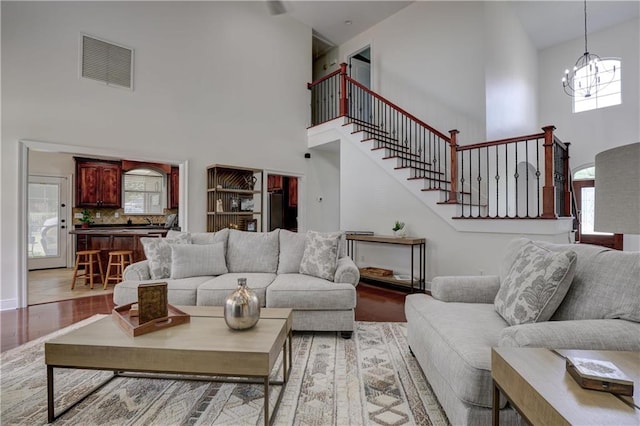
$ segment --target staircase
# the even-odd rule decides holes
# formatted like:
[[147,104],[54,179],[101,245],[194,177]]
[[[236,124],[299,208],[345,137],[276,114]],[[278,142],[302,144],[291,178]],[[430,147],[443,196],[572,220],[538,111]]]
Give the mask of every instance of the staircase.
[[544,127],[541,133],[463,146],[457,144],[458,130],[451,130],[446,135],[349,77],[346,72],[346,64],[342,64],[340,69],[307,86],[311,93],[311,124],[308,130],[309,148],[334,140],[347,141],[357,145],[364,155],[374,158],[387,173],[402,184],[424,203],[459,230],[468,228],[461,219],[500,220],[503,224],[496,227],[496,232],[512,232],[515,227],[506,224],[505,219],[517,219],[522,229],[522,221],[561,220],[554,226],[571,229],[571,195],[569,181],[569,144],[561,141],[553,135],[554,126]]

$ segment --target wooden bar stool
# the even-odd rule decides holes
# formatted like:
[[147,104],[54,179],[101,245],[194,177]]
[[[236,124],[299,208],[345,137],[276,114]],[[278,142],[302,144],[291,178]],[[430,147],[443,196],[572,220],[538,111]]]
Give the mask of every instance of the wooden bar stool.
[[[115,281],[115,285],[122,281],[123,273],[126,266],[132,263],[132,256],[133,252],[130,250],[120,250],[109,252],[109,257],[103,289],[107,289],[108,282],[111,280]],[[111,276],[111,268],[115,266],[115,273]]]
[[[72,291],[75,288],[76,278],[85,278],[85,285],[89,282],[91,290],[93,289],[94,283],[94,276],[100,276],[100,283],[103,283],[103,270],[100,258],[100,250],[85,250],[76,252],[76,259],[73,276],[71,287]],[[83,273],[78,273],[79,266],[83,266]],[[94,265],[96,262],[98,266],[99,272],[94,270]]]

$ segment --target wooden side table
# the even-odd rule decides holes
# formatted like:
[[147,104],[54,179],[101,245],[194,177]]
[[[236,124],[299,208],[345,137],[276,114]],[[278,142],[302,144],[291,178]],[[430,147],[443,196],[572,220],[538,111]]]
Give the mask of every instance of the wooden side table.
[[[425,284],[426,276],[425,272],[426,266],[426,239],[415,237],[400,237],[377,235],[373,235],[351,234],[347,233],[346,237],[347,243],[347,253],[355,261],[354,255],[356,242],[399,245],[402,246],[409,246],[411,250],[410,259],[410,270],[411,272],[409,280],[399,280],[392,277],[384,277],[373,275],[368,275],[361,272],[361,277],[367,279],[404,287],[410,287],[412,292],[416,287],[421,291],[425,291]],[[413,271],[415,258],[414,247],[418,247],[418,256],[419,278],[415,280]]]
[[[529,424],[540,425],[640,425],[640,352],[609,351],[565,350],[554,351],[541,348],[504,348],[492,348],[492,374],[494,386],[493,407],[493,426],[499,425],[499,397],[501,392]],[[605,392],[584,389],[578,385],[566,370],[564,356],[599,359],[612,362],[634,381],[635,386],[634,397],[620,396]]]

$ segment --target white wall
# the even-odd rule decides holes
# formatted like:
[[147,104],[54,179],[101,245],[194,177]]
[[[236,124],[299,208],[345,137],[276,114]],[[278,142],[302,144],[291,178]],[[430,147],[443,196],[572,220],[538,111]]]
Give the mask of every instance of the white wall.
[[541,93],[539,108],[540,124],[552,124],[556,126],[556,134],[564,141],[571,142],[570,153],[570,164],[573,169],[586,164],[594,163],[596,154],[607,149],[640,141],[640,19],[634,19],[599,32],[588,34],[588,47],[590,51],[603,57],[619,57],[622,61],[622,105],[573,114],[572,109],[572,99],[563,92],[561,80],[565,69],[572,66],[584,50],[584,41],[583,37],[541,51],[539,57],[539,85]]
[[511,4],[507,2],[485,2],[485,21],[486,53],[485,76],[486,112],[486,140],[494,140],[541,132],[538,125],[537,112],[538,89],[537,84],[537,51],[528,37],[514,12]]
[[[349,55],[367,45],[371,45],[372,63],[372,89],[443,133],[455,128],[460,130],[459,140],[463,144],[485,140],[484,41],[483,2],[415,2],[339,47],[341,62],[346,62]],[[476,67],[469,64],[481,64]]]
[[[0,295],[3,308],[16,303],[19,272],[18,233],[18,178],[19,140],[28,139],[115,151],[123,157],[189,161],[188,220],[190,231],[205,230],[206,193],[205,168],[212,163],[232,164],[279,170],[304,175],[309,166],[304,159],[308,118],[308,92],[305,83],[311,80],[311,29],[287,16],[272,17],[263,2],[2,2],[2,205],[1,209],[2,261]],[[134,91],[107,87],[94,81],[78,78],[78,46],[81,31],[135,49]],[[307,221],[307,228],[323,228],[324,224]]]
[[316,224],[316,226],[306,228],[322,232],[330,232],[340,229],[340,153],[338,149],[310,149],[311,158],[306,160],[309,167],[307,171],[307,178],[310,184],[311,189],[307,195],[306,201],[307,211],[306,216],[310,223]]

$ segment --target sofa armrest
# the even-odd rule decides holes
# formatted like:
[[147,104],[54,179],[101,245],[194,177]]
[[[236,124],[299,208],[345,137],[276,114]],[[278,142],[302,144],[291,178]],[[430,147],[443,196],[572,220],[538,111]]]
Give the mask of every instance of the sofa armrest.
[[498,276],[490,275],[485,276],[447,276],[434,278],[431,285],[431,293],[434,298],[446,302],[475,303],[493,303],[500,286],[500,281]]
[[596,319],[594,320],[583,320],[551,321],[519,325],[508,327],[502,331],[499,340],[499,346],[524,347],[540,347],[560,349],[609,350],[640,351],[640,323],[617,319]]
[[338,259],[336,271],[334,275],[334,282],[339,283],[347,283],[351,284],[355,286],[359,283],[360,277],[359,270],[351,258],[347,256]]
[[151,278],[150,272],[148,264],[148,260],[144,260],[128,265],[123,272],[123,280],[141,281],[142,280],[150,280]]

